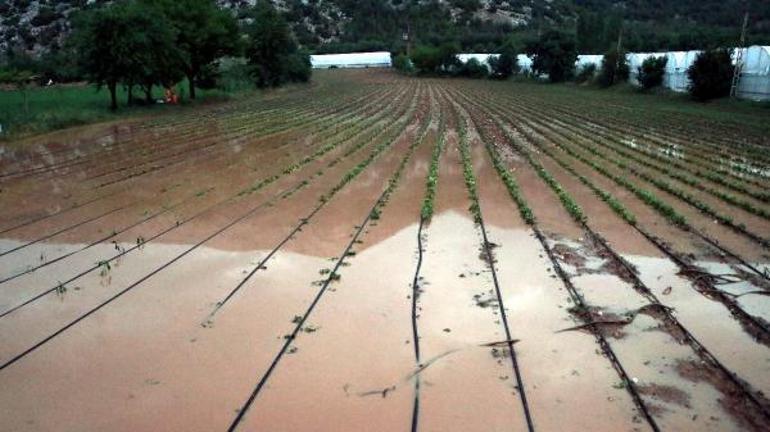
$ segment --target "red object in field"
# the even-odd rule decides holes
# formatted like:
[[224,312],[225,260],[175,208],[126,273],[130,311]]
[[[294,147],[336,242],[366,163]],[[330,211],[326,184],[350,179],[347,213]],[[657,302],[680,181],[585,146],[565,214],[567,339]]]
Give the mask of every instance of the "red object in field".
[[168,104],[178,104],[178,97],[175,93],[172,88],[166,88],[165,93],[165,102]]

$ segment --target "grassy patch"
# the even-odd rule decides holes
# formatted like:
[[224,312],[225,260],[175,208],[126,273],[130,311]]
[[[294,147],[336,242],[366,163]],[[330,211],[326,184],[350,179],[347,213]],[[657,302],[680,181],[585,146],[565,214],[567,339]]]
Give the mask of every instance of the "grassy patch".
[[[102,121],[114,120],[127,117],[152,113],[165,113],[179,108],[163,105],[121,107],[117,112],[109,111],[109,95],[106,88],[99,89],[91,85],[57,85],[50,87],[31,88],[27,90],[29,112],[25,111],[23,94],[19,91],[0,91],[0,119],[3,129],[0,139],[12,139],[34,134]],[[200,91],[196,104],[204,101],[221,100],[231,97],[232,94],[216,90]],[[153,94],[154,99],[161,98],[164,90],[156,88]],[[119,99],[124,102],[126,98],[126,92],[122,88],[118,90]],[[142,99],[145,95],[137,93],[135,97]],[[180,89],[184,87],[180,84]]]

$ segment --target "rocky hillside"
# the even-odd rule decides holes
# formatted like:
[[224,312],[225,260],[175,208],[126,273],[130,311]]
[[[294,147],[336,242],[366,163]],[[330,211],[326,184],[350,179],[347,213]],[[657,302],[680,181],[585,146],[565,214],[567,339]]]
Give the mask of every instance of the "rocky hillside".
[[[412,20],[415,32],[421,31],[423,40],[434,42],[448,37],[460,40],[465,49],[487,49],[511,30],[523,29],[532,24],[556,24],[567,29],[574,28],[578,16],[600,21],[605,17],[621,17],[652,35],[664,32],[675,33],[687,28],[689,39],[668,35],[655,44],[696,44],[721,31],[725,38],[733,38],[744,10],[751,13],[752,42],[770,43],[770,8],[765,0],[688,0],[672,1],[646,0],[270,0],[287,15],[301,44],[313,50],[341,50],[364,41],[374,41],[370,46],[388,48],[399,41],[408,21]],[[70,19],[76,11],[114,0],[0,0],[0,54],[10,49],[21,50],[36,56],[62,46],[71,27]],[[258,0],[218,0],[221,5],[238,13]],[[645,33],[639,39],[650,39]]]

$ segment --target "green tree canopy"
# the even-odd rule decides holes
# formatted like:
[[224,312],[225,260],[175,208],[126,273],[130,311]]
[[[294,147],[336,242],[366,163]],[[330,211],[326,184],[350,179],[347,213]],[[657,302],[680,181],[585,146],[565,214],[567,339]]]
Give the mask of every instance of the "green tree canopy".
[[574,72],[574,65],[577,58],[577,49],[574,35],[557,30],[548,30],[537,39],[532,39],[526,43],[526,52],[533,60],[532,69],[539,74],[548,74],[550,82],[561,82],[571,77]]
[[118,84],[123,83],[129,86],[141,85],[149,95],[154,84],[170,85],[180,78],[181,56],[174,43],[176,34],[172,28],[156,18],[145,6],[132,1],[86,10],[75,20],[74,46],[82,67],[90,81],[100,86],[104,85],[108,88],[111,98],[111,109],[117,109],[116,90]]
[[310,77],[310,65],[308,55],[299,51],[290,31],[288,24],[280,13],[268,2],[259,2],[249,14],[251,21],[246,30],[248,37],[246,55],[252,68],[255,81],[258,87],[273,87],[278,86],[288,81],[307,81]]
[[214,0],[140,0],[150,10],[159,10],[164,17],[165,25],[171,26],[176,36],[174,42],[176,48],[181,52],[182,66],[183,71],[189,82],[190,98],[194,99],[196,95],[195,91],[196,83],[201,77],[203,70],[217,59],[225,56],[234,54],[238,51],[240,39],[238,26],[235,18],[230,11],[220,9]]

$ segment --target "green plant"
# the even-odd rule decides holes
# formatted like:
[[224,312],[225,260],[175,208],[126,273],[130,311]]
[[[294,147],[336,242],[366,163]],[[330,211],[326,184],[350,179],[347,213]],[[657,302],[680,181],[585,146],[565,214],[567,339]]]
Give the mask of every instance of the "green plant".
[[662,85],[668,59],[664,56],[658,57],[649,57],[643,61],[642,65],[638,67],[637,75],[637,79],[642,90],[649,90]]
[[696,58],[694,62],[686,72],[690,81],[689,91],[694,100],[702,101],[729,96],[734,70],[731,57],[731,51],[724,49],[717,49],[701,52]]

